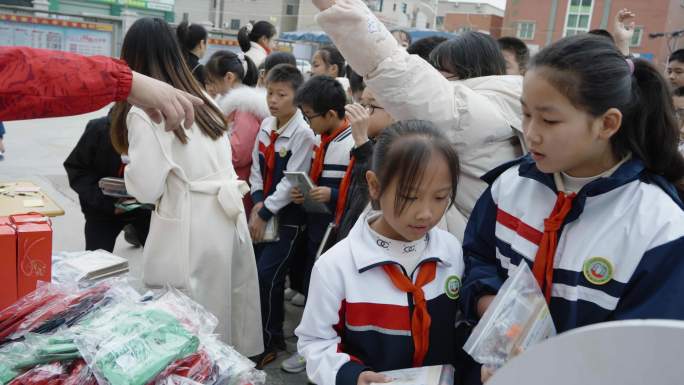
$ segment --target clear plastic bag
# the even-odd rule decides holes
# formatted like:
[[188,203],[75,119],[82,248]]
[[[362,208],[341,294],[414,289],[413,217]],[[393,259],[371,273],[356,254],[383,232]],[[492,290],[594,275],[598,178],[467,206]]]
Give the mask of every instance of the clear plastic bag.
[[165,292],[156,299],[147,304],[148,307],[158,309],[169,313],[175,316],[184,327],[195,335],[208,335],[214,332],[218,324],[218,319],[201,305],[190,298],[179,290],[167,285]]
[[21,298],[16,302],[0,312],[0,341],[4,340],[16,333],[25,322],[27,318],[38,317],[42,315],[56,303],[60,302],[68,295],[66,289],[62,286],[39,282],[37,289]]
[[19,367],[21,362],[28,360],[34,353],[34,349],[29,345],[22,341],[20,342],[13,342],[0,347],[0,368],[0,384],[7,384],[24,371]]
[[82,318],[100,306],[106,303],[106,294],[111,287],[110,282],[101,282],[101,283],[89,289],[79,291],[74,287],[70,287],[74,292],[71,294],[66,294],[47,302],[42,306],[26,316],[16,329],[10,338],[14,340],[18,339],[24,336],[28,333],[49,333],[63,326],[70,326],[76,323]]
[[208,353],[218,367],[218,376],[212,385],[264,385],[266,382],[266,374],[262,371],[255,369],[255,363],[244,356],[228,345],[220,341],[214,335],[207,335],[202,337],[202,346]]
[[151,381],[170,364],[195,352],[199,344],[199,339],[183,327],[175,315],[146,303],[132,302],[123,300],[112,305],[83,321],[74,330],[76,344],[100,384],[123,385],[144,385]]
[[463,348],[475,361],[495,369],[502,366],[508,360],[528,347],[556,334],[555,328],[544,297],[534,277],[526,263],[522,262],[518,268],[504,283],[493,301],[475,328]]
[[58,362],[37,366],[18,376],[9,383],[9,385],[56,385],[61,383],[67,376],[64,366]]

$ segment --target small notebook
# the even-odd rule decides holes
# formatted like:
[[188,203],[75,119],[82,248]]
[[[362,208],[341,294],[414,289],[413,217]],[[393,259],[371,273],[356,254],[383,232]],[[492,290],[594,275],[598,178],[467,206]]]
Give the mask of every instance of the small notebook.
[[[454,372],[453,366],[449,365],[437,365],[433,366],[429,366],[416,368],[410,368],[391,371],[380,372],[393,379],[391,382],[384,384],[399,385],[436,385],[453,384]],[[382,384],[372,383],[372,385],[380,385]]]
[[307,213],[311,213],[330,214],[331,212],[325,203],[313,201],[309,196],[309,192],[316,187],[306,173],[298,171],[294,172],[285,171],[284,174],[287,179],[293,184],[291,185],[298,187],[299,191],[305,196],[305,200],[302,206]]
[[103,250],[96,250],[84,254],[80,256],[69,259],[65,263],[80,272],[79,276],[79,280],[95,280],[110,276],[128,272],[128,260],[124,258],[115,255]]

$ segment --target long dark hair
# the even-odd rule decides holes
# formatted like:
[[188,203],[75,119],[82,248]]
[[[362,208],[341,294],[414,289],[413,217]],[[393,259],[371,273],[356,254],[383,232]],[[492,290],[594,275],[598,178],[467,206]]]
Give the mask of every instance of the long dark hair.
[[616,158],[620,159],[631,153],[643,161],[647,169],[675,184],[680,190],[684,189],[684,159],[678,150],[679,130],[674,113],[673,104],[666,81],[657,69],[646,60],[633,60],[631,65],[610,41],[601,36],[583,34],[565,38],[542,50],[532,59],[531,68],[542,69],[541,74],[576,107],[597,118],[611,108],[617,108],[623,115],[621,127],[611,138],[611,147]]
[[176,31],[177,37],[184,54],[187,55],[202,41],[206,42],[208,38],[208,34],[206,30],[202,25],[194,24],[189,25],[188,21],[183,21],[177,26]]
[[318,52],[320,56],[324,63],[328,66],[337,65],[337,77],[344,77],[346,69],[345,63],[345,59],[337,48],[333,46],[324,46],[319,48]]
[[266,21],[259,21],[254,24],[248,24],[239,29],[238,36],[238,40],[240,47],[243,52],[248,52],[251,47],[250,41],[257,42],[262,37],[266,37],[270,40],[277,33],[276,29],[274,25]]
[[498,75],[506,75],[506,63],[502,53],[496,40],[489,35],[478,32],[470,31],[459,35],[438,45],[430,54],[430,61],[438,70],[442,70],[457,75],[459,79],[466,79],[485,76]]
[[[121,52],[121,57],[129,66],[134,71],[167,83],[174,87],[204,99],[204,105],[195,107],[195,122],[202,132],[214,140],[218,139],[227,129],[227,124],[221,112],[206,95],[199,84],[195,79],[182,56],[180,48],[169,25],[164,20],[157,18],[141,18],[130,27],[124,39]],[[120,101],[113,107],[111,136],[114,147],[119,153],[128,153],[128,132],[126,124],[126,117],[131,107],[126,101]],[[173,130],[176,137],[183,143],[187,143],[187,137],[182,126]]]
[[[258,79],[258,74],[257,69],[253,61],[247,56],[242,54],[238,55],[230,51],[223,50],[214,53],[210,58],[205,67],[210,78],[223,78],[229,72],[234,73],[240,80],[242,84],[249,86],[256,86]],[[247,70],[246,71],[242,63],[246,63]]]
[[[443,155],[447,161],[451,177],[452,187],[449,206],[453,205],[455,200],[460,169],[459,160],[457,153],[443,132],[436,128],[432,122],[421,120],[407,120],[397,122],[384,129],[378,137],[373,150],[372,169],[380,182],[380,195],[384,192],[394,179],[398,177],[394,208],[399,213],[403,212],[410,202],[406,197],[410,195],[408,191],[420,185],[431,157],[435,151]],[[377,202],[373,202],[373,206],[377,209]]]

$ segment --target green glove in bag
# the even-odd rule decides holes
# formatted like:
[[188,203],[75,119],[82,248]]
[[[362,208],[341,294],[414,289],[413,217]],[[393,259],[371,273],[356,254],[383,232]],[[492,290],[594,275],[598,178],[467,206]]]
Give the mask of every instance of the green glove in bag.
[[182,358],[197,351],[199,344],[199,339],[183,328],[176,318],[163,311],[155,309],[143,309],[139,307],[129,312],[120,312],[110,319],[110,323],[97,332],[105,338],[97,344],[97,348],[90,360],[86,359],[95,370],[96,375],[101,375],[110,385],[145,385],[175,360]]

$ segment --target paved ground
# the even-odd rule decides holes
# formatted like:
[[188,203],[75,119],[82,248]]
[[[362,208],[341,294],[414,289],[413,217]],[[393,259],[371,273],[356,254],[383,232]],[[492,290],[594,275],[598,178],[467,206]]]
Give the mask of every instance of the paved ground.
[[[53,219],[54,230],[53,251],[83,251],[85,243],[83,233],[84,219],[75,193],[70,189],[62,163],[77,142],[88,120],[106,115],[108,107],[97,112],[74,117],[10,122],[4,123],[7,130],[4,142],[7,150],[5,160],[0,162],[0,181],[17,180],[30,180],[37,184],[65,210],[66,215]],[[266,370],[268,376],[267,385],[277,385],[306,384],[306,374],[293,375],[282,372],[279,368],[280,362],[289,355],[283,352],[277,362],[270,365]],[[139,275],[139,268],[141,261],[141,250],[129,246],[120,235],[115,250],[115,254],[128,258],[134,275]],[[286,304],[285,332],[288,337],[288,346],[290,351],[296,350],[292,331],[297,324],[301,315],[302,309]]]

